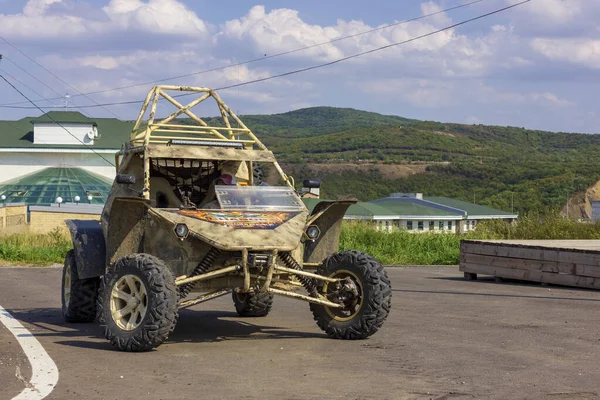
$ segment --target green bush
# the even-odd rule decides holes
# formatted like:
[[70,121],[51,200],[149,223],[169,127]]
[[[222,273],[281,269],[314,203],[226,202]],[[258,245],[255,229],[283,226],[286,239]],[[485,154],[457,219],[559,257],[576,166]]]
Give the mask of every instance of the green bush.
[[584,223],[562,218],[558,212],[543,214],[532,213],[520,218],[514,223],[510,223],[500,220],[492,220],[480,222],[476,230],[463,235],[434,233],[413,233],[397,230],[390,232],[377,231],[373,226],[361,223],[344,223],[342,229],[340,240],[340,250],[354,249],[363,251],[373,256],[384,264],[403,265],[454,265],[459,263],[460,249],[460,239],[490,239],[535,240],[600,239],[600,223]]
[[[475,231],[463,235],[432,233],[413,233],[397,230],[390,232],[377,231],[374,227],[364,223],[344,222],[340,239],[340,250],[360,250],[372,255],[384,264],[393,265],[454,265],[459,263],[460,247],[460,239],[509,239],[516,240],[539,239],[600,239],[600,223],[584,223],[562,218],[557,211],[545,214],[530,213],[520,218],[514,223],[509,223],[499,220],[481,221]],[[72,246],[70,239],[63,231],[56,230],[47,234],[19,234],[0,237],[0,260],[7,264],[34,265],[46,265],[54,263],[62,263],[67,252]]]
[[480,223],[474,233],[475,238],[484,239],[488,239],[492,238],[499,239],[530,240],[560,240],[577,239],[581,240],[590,239],[600,239],[600,223],[596,222],[593,223],[589,222],[582,223],[575,220],[563,218],[557,211],[543,214],[535,213],[530,213],[520,218],[514,223],[511,224],[500,220],[491,220]]
[[65,255],[72,246],[70,239],[67,235],[57,229],[50,233],[46,234],[31,234],[29,233],[0,236],[0,259],[6,264],[35,265],[46,265],[56,263],[63,263]]
[[347,250],[354,249],[363,251],[373,256],[385,264],[443,265],[457,264],[459,259],[459,248],[461,236],[450,234],[428,233],[410,233],[405,231],[395,230],[391,232],[377,231],[374,227],[359,223],[344,223],[340,239],[340,250]]

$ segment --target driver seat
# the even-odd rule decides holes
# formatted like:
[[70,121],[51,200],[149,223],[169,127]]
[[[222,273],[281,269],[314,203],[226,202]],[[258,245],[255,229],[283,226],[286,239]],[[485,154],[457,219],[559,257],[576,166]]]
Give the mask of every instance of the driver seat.
[[180,199],[175,194],[167,179],[160,177],[150,177],[149,181],[150,187],[150,198],[152,206],[158,208],[178,208],[182,203]]

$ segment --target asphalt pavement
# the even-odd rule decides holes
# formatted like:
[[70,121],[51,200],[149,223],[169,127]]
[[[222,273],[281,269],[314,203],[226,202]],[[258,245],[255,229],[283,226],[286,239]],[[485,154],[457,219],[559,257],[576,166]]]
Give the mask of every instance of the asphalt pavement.
[[[60,268],[27,268],[0,268],[0,304],[24,325],[39,341],[60,370],[58,383],[47,399],[429,399],[600,399],[600,343],[598,309],[600,305],[600,292],[529,284],[494,283],[491,279],[465,282],[457,267],[388,268],[393,288],[392,312],[383,328],[369,339],[360,341],[340,341],[327,338],[314,323],[307,303],[276,297],[272,313],[265,318],[238,318],[229,296],[182,311],[176,330],[165,344],[148,353],[124,353],[114,350],[106,340],[97,324],[65,324],[60,313]],[[27,385],[31,376],[31,366],[13,335],[0,323],[0,399],[11,399]]]

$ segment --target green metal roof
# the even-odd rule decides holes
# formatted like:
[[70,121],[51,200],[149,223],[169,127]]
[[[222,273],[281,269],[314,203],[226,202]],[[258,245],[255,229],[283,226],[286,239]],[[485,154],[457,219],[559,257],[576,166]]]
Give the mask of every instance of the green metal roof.
[[347,216],[360,217],[381,217],[397,215],[394,211],[376,204],[363,202],[359,202],[361,203],[354,204],[350,206],[345,215]]
[[[344,216],[357,217],[365,217],[370,218],[378,216],[387,216],[396,215],[391,211],[383,207],[370,203],[360,202],[350,206]],[[302,198],[303,201],[311,213],[316,205],[321,202],[332,202],[332,200],[319,199],[315,198]]]
[[51,111],[46,113],[39,117],[31,119],[30,123],[72,123],[91,124],[95,124],[95,120],[87,117],[79,112],[69,111]]
[[437,197],[427,196],[422,199],[429,201],[466,211],[469,217],[482,216],[504,216],[511,217],[515,215],[514,213],[507,212],[499,210],[489,207],[475,204],[459,200],[457,200],[445,197]]
[[461,216],[460,212],[452,212],[450,211],[415,203],[413,202],[395,198],[384,198],[370,202],[380,206],[385,207],[385,208],[394,212],[394,215],[410,216],[419,217],[419,216],[426,217],[439,216],[443,217],[445,216],[452,217]]
[[87,196],[92,195],[92,204],[101,204],[105,202],[112,185],[111,180],[81,168],[61,167],[52,167],[13,179],[0,184],[0,194],[7,197],[4,203],[26,203],[30,205],[48,205],[56,202],[56,197],[61,197],[64,203],[75,202],[75,196],[80,196],[80,203],[89,203]]
[[[52,111],[38,118],[26,117],[20,120],[14,121],[0,121],[0,148],[22,148],[26,149],[43,148],[80,149],[86,148],[101,149],[120,149],[123,143],[128,142],[133,126],[133,122],[129,121],[122,121],[115,118],[97,118],[91,119],[86,117],[80,113],[67,111]],[[85,145],[33,144],[33,126],[32,122],[54,122],[47,116],[51,117],[60,123],[94,123],[97,127],[100,137],[95,139],[93,145]]]
[[[396,199],[382,199],[372,202],[361,202],[351,205],[345,215],[348,217],[364,217],[369,218],[399,216],[407,216],[416,218],[421,217],[430,217],[437,216],[442,217],[446,216],[451,217],[459,217],[460,214],[422,205]],[[302,200],[311,212],[318,203],[322,201],[332,201],[328,200],[311,198],[303,198]]]
[[319,202],[325,201],[329,202],[333,200],[327,200],[316,198],[302,198],[302,200],[309,211],[310,212],[312,213],[313,210]]

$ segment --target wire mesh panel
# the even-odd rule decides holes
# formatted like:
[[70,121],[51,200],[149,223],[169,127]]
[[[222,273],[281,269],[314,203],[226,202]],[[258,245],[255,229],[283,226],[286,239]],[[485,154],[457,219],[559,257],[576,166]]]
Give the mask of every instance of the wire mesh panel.
[[211,182],[218,177],[219,161],[210,161],[187,159],[167,159],[155,158],[151,160],[151,177],[158,177],[165,178],[171,186],[176,196],[183,201],[183,197],[187,196],[193,203],[198,204],[204,199],[209,189]]

